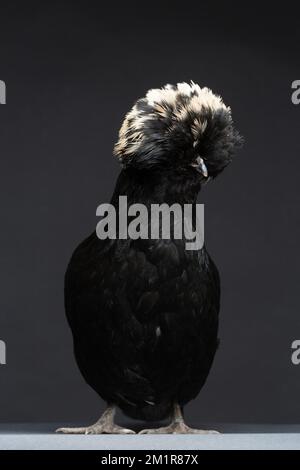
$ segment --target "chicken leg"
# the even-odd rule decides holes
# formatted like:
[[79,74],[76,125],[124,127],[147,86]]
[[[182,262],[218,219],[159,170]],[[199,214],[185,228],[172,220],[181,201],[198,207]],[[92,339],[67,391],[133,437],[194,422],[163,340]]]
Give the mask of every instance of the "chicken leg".
[[220,434],[216,431],[210,430],[202,430],[191,428],[185,424],[181,408],[177,403],[174,405],[174,409],[171,423],[167,426],[154,429],[145,429],[139,432],[139,434]]
[[114,422],[115,410],[115,406],[109,404],[106,409],[100,418],[95,424],[85,427],[73,427],[60,428],[55,431],[60,432],[66,434],[135,434],[134,430],[124,428],[115,424]]

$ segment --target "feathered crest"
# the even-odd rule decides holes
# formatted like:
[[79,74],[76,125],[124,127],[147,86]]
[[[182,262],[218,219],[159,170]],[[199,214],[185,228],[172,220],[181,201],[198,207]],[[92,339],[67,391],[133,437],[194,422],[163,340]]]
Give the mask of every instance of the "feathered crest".
[[175,86],[169,84],[162,88],[149,90],[144,98],[138,100],[125,118],[119,133],[119,138],[114,148],[114,153],[125,167],[129,165],[137,167],[153,166],[159,162],[169,162],[174,164],[174,159],[169,157],[184,159],[193,159],[196,153],[202,155],[213,177],[231,161],[234,150],[240,144],[242,139],[233,126],[231,114],[231,109],[224,104],[221,97],[215,94],[209,89],[192,83],[179,83]]

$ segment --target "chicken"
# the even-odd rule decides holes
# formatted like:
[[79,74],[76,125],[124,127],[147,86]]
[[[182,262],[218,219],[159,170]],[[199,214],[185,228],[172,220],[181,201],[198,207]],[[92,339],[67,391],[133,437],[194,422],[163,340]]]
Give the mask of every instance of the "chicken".
[[[211,432],[188,428],[183,419],[183,407],[196,397],[207,379],[218,345],[218,319],[220,299],[220,283],[217,269],[204,246],[197,250],[186,250],[185,238],[110,239],[100,240],[95,231],[78,246],[71,258],[65,277],[65,306],[67,318],[73,334],[76,361],[85,380],[107,403],[107,409],[95,425],[79,428],[61,428],[57,431],[68,433],[134,433],[129,429],[125,429],[113,423],[115,410],[118,406],[127,416],[148,422],[171,418],[171,424],[157,429],[145,429],[141,433],[198,433]],[[114,151],[122,167],[111,202],[118,211],[119,196],[127,195],[128,205],[139,203],[149,208],[152,204],[195,204],[201,187],[210,179],[215,178],[231,161],[236,148],[240,146],[242,139],[233,126],[230,108],[225,106],[221,98],[208,89],[191,82],[150,90],[143,99],[138,100],[124,119]]]

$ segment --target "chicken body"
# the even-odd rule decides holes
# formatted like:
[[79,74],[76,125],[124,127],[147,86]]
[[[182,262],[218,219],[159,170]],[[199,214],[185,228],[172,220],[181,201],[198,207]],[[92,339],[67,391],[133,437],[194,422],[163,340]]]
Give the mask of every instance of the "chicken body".
[[[67,316],[73,334],[75,356],[81,372],[86,381],[104,400],[117,406],[130,417],[147,420],[160,420],[171,414],[173,404],[177,403],[182,407],[197,395],[206,381],[217,347],[218,318],[220,289],[218,273],[204,246],[201,250],[186,250],[186,239],[152,239],[100,240],[94,232],[75,250],[68,267],[65,279],[65,304]],[[194,204],[200,187],[199,176],[192,170],[186,172],[123,170],[120,175],[111,201],[118,211],[118,197],[127,195],[128,205],[138,202],[146,205],[167,203]]]
[[[146,429],[141,433],[202,433],[206,431],[189,428],[184,422],[182,412],[184,405],[197,396],[208,376],[218,344],[218,320],[220,293],[220,284],[217,270],[205,248],[188,250],[185,235],[177,239],[171,223],[171,238],[118,238],[118,226],[116,239],[99,239],[95,232],[79,245],[72,257],[65,276],[65,305],[67,317],[73,334],[75,356],[81,372],[86,381],[108,404],[108,408],[95,425],[78,428],[61,428],[57,431],[68,433],[115,433],[126,434],[134,432],[114,424],[114,415],[116,405],[130,417],[147,420],[159,420],[172,415],[171,425],[156,430]],[[191,81],[149,90],[144,98],[139,99],[124,118],[114,152],[122,167],[111,202],[118,214],[120,196],[127,196],[127,205],[144,204],[150,213],[152,204],[180,205],[191,204],[194,209],[201,186],[219,175],[232,160],[235,150],[242,144],[242,138],[234,127],[230,108],[226,106],[221,97]],[[189,217],[194,229],[196,209]],[[146,228],[151,234],[151,217]]]

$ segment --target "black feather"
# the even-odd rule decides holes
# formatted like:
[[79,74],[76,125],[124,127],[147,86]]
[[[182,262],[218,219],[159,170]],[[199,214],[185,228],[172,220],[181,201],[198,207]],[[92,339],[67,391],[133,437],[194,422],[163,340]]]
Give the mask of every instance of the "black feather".
[[[117,405],[130,417],[156,420],[166,418],[176,400],[182,407],[197,395],[203,386],[210,370],[218,344],[218,319],[220,295],[219,273],[204,247],[197,251],[187,251],[185,247],[186,239],[156,240],[99,240],[94,232],[75,251],[68,266],[65,278],[65,304],[67,317],[73,333],[75,354],[78,365],[87,383],[106,401]],[[195,204],[202,180],[190,165],[191,152],[201,149],[210,173],[213,177],[228,164],[239,137],[233,126],[228,108],[214,109],[208,106],[200,106],[201,112],[194,114],[191,98],[200,96],[196,89],[187,97],[175,87],[170,87],[177,95],[177,102],[173,105],[162,100],[153,118],[153,107],[147,100],[137,102],[138,113],[152,116],[142,129],[144,138],[135,153],[127,153],[137,136],[131,134],[133,115],[128,117],[117,152],[125,167],[119,176],[111,202],[118,209],[119,195],[127,195],[128,204],[141,203],[149,208],[152,203]],[[194,146],[191,140],[197,130],[191,128],[195,122],[199,122],[200,133]],[[185,118],[174,122],[174,112],[186,108]]]
[[[204,248],[199,252],[185,250],[185,240],[123,240],[101,241],[94,233],[75,250],[67,270],[65,280],[65,300],[67,316],[73,333],[75,354],[80,369],[86,381],[105,400],[116,403],[123,411],[132,417],[157,420],[167,416],[175,399],[183,405],[196,396],[203,385],[210,369],[217,346],[217,337],[219,302],[219,283],[217,271]],[[139,192],[139,202],[149,204],[148,195],[151,187],[152,199],[170,198],[172,181],[172,174],[162,173],[143,183],[144,190]],[[139,180],[140,173],[126,170],[121,173],[112,202],[116,201],[119,194],[128,194],[128,203],[136,202],[135,195]],[[182,184],[183,192],[178,183],[178,175],[175,175],[176,200],[181,192],[181,203],[185,200],[186,181]]]

